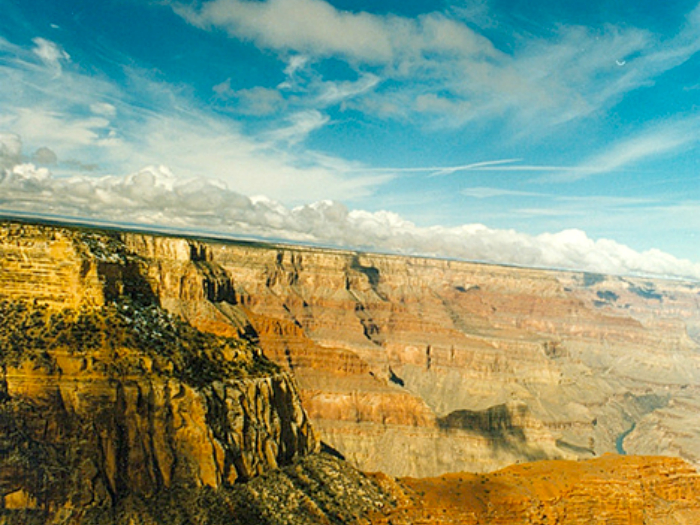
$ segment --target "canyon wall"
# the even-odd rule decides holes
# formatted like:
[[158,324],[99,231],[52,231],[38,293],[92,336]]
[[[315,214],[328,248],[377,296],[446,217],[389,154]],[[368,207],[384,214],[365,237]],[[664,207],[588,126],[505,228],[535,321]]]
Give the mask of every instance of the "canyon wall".
[[301,405],[294,378],[265,359],[257,348],[245,341],[203,334],[161,309],[141,272],[143,265],[114,237],[56,228],[10,225],[2,229],[0,253],[0,522],[16,523],[92,523],[95,516],[119,507],[124,501],[141,501],[175,489],[195,491],[226,488],[292,463],[318,450],[318,440]]
[[[300,388],[301,400],[322,441],[364,470],[419,477],[459,471],[487,472],[518,462],[540,459],[584,459],[610,452],[675,455],[700,464],[700,430],[694,420],[700,398],[700,355],[697,335],[700,324],[700,286],[694,283],[503,267],[444,260],[252,243],[229,243],[129,233],[98,237],[83,233],[80,242],[65,242],[59,230],[51,242],[23,234],[24,241],[3,241],[3,277],[11,281],[12,268],[30,268],[34,276],[31,291],[3,287],[4,295],[28,294],[48,304],[62,297],[67,305],[76,285],[96,304],[124,291],[153,295],[161,306],[205,331],[252,341],[269,357],[293,374]],[[40,270],[60,244],[63,278]],[[89,253],[94,266],[68,263],[72,251]],[[132,277],[140,274],[147,286]]]
[[303,402],[323,440],[362,469],[399,475],[428,476],[453,471],[487,472],[516,462],[548,458],[582,459],[610,452],[669,454],[700,464],[700,430],[694,422],[700,391],[700,357],[697,333],[700,325],[700,287],[698,283],[525,269],[443,260],[251,243],[224,243],[124,234],[124,243],[144,260],[153,289],[165,307],[203,329],[222,334],[236,333],[254,339],[270,358],[294,373],[300,385]]
[[[70,524],[263,523],[271,525],[353,524],[546,523],[695,524],[700,510],[700,476],[680,458],[611,455],[579,461],[608,451],[677,455],[697,464],[698,352],[698,284],[527,270],[447,261],[246,243],[205,242],[192,239],[12,223],[0,225],[0,524]],[[478,471],[421,479],[362,474],[340,455],[367,470],[421,476],[469,470]]]

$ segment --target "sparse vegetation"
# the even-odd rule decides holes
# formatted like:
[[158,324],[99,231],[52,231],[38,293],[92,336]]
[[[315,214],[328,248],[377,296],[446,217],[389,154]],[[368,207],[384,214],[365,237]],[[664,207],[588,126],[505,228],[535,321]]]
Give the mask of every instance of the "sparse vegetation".
[[617,301],[619,297],[618,294],[608,290],[604,290],[606,291],[598,291],[596,295],[603,301],[612,302],[613,302]]
[[0,332],[0,364],[16,366],[27,360],[51,370],[54,365],[51,352],[58,349],[80,354],[92,350],[103,350],[111,352],[114,358],[107,363],[108,371],[116,375],[129,372],[129,365],[139,360],[119,360],[120,351],[126,349],[135,351],[153,359],[153,371],[173,376],[193,386],[200,386],[214,380],[235,377],[265,375],[276,371],[277,367],[261,355],[259,350],[246,341],[215,336],[198,330],[155,305],[141,306],[126,299],[100,307],[84,307],[77,310],[69,309],[53,312],[45,307],[19,302],[0,301],[0,316],[3,328]]

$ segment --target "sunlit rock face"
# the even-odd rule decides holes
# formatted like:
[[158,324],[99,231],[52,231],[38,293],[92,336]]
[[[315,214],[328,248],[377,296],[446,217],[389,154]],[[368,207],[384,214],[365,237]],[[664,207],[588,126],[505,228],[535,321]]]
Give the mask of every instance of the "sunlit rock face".
[[[145,266],[114,237],[55,228],[11,225],[3,227],[0,306],[0,523],[100,523],[121,507],[125,521],[150,522],[139,519],[139,504],[147,513],[159,506],[158,497],[185,494],[194,499],[208,489],[226,489],[296,461],[318,450],[318,440],[303,409],[293,377],[262,356],[249,342],[202,333],[161,308],[141,272]],[[169,523],[167,517],[153,523]]]
[[503,525],[551,524],[556,525],[583,525],[593,523],[612,523],[622,525],[661,525],[698,523],[700,476],[679,459],[663,457],[624,457],[611,455],[584,461],[547,461],[513,466],[488,474],[453,474],[435,478],[404,480],[406,484],[416,495],[386,517],[375,520],[376,524],[406,525],[416,523],[428,525],[444,525],[456,523],[464,525],[490,524]]
[[164,305],[203,328],[228,334],[232,328],[257,340],[268,356],[294,372],[302,389],[302,398],[323,439],[365,470],[382,470],[395,475],[427,476],[453,471],[489,471],[520,461],[545,458],[587,458],[607,452],[675,454],[700,464],[700,430],[694,422],[700,398],[698,336],[700,325],[700,287],[697,283],[503,267],[442,260],[251,244],[205,243],[125,234],[126,245],[145,259],[153,285]]
[[[302,402],[322,440],[364,470],[419,477],[459,471],[487,472],[518,462],[546,458],[583,459],[609,452],[676,455],[700,464],[700,431],[695,422],[700,396],[698,340],[700,287],[694,283],[511,268],[451,261],[248,243],[221,243],[126,233],[116,235],[120,248],[101,237],[66,243],[67,230],[50,230],[57,240],[34,240],[29,267],[21,261],[31,252],[16,241],[3,241],[2,278],[12,280],[13,268],[29,268],[36,276],[33,286],[1,288],[0,295],[33,293],[37,298],[58,297],[69,305],[73,287],[83,287],[96,304],[127,289],[135,293],[135,279],[123,276],[125,265],[114,258],[129,255],[129,263],[147,284],[145,290],[164,308],[201,329],[258,343],[266,355],[291,372],[300,386]],[[57,279],[34,268],[51,260],[54,242],[62,242],[67,252],[55,259],[68,277]],[[95,265],[77,272],[63,262],[70,251],[90,253]]]

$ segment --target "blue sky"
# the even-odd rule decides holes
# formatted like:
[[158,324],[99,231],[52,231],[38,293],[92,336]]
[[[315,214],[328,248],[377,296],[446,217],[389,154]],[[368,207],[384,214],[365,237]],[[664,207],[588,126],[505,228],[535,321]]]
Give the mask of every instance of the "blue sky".
[[0,171],[0,209],[196,229],[528,265],[700,277],[700,184],[698,173],[700,130],[700,11],[695,2],[616,1],[556,2],[513,0],[442,1],[270,0],[149,1],[145,0],[0,0]]

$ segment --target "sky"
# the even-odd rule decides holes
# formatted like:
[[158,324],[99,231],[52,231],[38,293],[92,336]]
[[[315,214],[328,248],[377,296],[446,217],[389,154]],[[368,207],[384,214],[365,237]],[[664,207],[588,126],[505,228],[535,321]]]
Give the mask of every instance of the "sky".
[[694,1],[616,0],[561,2],[531,0],[0,0],[0,213],[38,214],[249,237],[540,267],[700,279],[700,7]]

